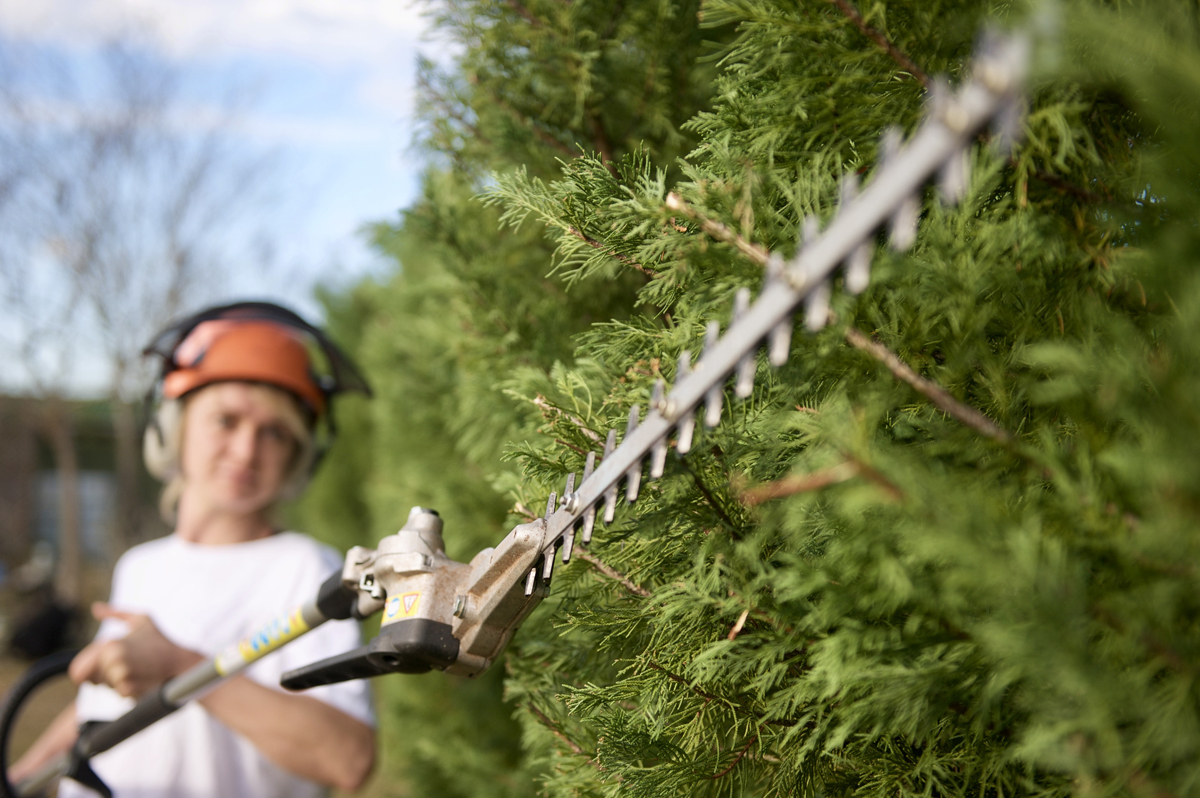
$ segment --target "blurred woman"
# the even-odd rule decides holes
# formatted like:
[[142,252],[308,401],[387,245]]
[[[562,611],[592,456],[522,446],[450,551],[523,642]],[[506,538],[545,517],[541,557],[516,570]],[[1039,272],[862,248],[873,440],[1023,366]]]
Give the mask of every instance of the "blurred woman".
[[[320,583],[342,564],[336,552],[299,533],[278,530],[271,517],[275,504],[302,491],[315,459],[314,428],[327,411],[339,381],[315,377],[304,337],[314,329],[284,310],[257,302],[209,310],[172,328],[157,350],[165,359],[159,411],[145,441],[148,470],[165,481],[161,508],[174,525],[173,534],[129,549],[115,567],[110,602],[92,606],[102,624],[96,638],[71,662],[70,675],[81,687],[77,700],[10,770],[10,780],[18,781],[73,745],[80,722],[115,718],[134,705],[133,700],[312,597]],[[93,769],[119,798],[321,796],[331,787],[352,791],[362,784],[374,764],[375,738],[369,692],[365,682],[346,682],[291,695],[278,687],[283,672],[359,645],[359,632],[354,622],[328,622],[92,761]],[[94,793],[65,779],[58,792],[66,798]],[[365,383],[334,347],[335,370]]]

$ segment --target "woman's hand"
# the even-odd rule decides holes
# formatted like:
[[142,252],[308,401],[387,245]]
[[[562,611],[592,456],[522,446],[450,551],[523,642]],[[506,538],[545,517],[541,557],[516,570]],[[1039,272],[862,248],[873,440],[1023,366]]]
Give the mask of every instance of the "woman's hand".
[[92,642],[71,661],[69,675],[75,683],[89,682],[108,685],[122,696],[139,697],[204,659],[201,655],[176,645],[166,638],[146,615],[120,611],[100,602],[92,604],[92,614],[98,620],[114,619],[126,622],[130,632],[122,639]]

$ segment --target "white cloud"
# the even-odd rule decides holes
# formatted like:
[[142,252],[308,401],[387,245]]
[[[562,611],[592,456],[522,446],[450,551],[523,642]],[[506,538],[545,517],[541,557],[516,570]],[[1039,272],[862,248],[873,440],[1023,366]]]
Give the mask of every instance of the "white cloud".
[[411,59],[418,42],[429,26],[412,0],[210,0],[187,2],[171,0],[0,0],[0,30],[53,43],[89,44],[101,36],[133,26],[147,29],[168,54],[183,58],[244,53],[290,55],[313,61],[350,64]]

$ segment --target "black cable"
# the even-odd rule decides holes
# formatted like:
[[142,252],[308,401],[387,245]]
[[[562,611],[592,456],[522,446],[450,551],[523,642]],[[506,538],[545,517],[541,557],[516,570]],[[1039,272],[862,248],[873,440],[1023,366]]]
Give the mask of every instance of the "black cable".
[[3,798],[19,798],[15,788],[8,780],[10,738],[22,706],[43,683],[67,672],[68,666],[79,650],[69,650],[47,656],[37,661],[29,667],[5,697],[0,714],[0,790]]

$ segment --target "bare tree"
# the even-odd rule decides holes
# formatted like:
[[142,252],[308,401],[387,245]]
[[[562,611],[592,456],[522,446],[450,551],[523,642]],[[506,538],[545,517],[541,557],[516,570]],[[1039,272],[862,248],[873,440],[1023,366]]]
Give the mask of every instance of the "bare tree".
[[[271,158],[232,135],[240,104],[227,98],[207,105],[187,100],[179,72],[131,33],[111,41],[83,65],[79,59],[7,47],[8,59],[0,58],[0,145],[11,144],[0,157],[0,270],[10,307],[20,309],[18,337],[24,342],[27,362],[35,369],[63,356],[104,363],[116,437],[117,519],[112,549],[117,553],[141,537],[139,430],[135,407],[151,380],[139,351],[155,331],[186,308],[202,304],[220,293],[228,265],[246,237],[262,237],[256,225],[269,181]],[[49,285],[58,293],[53,310],[32,299],[30,286]],[[68,378],[38,389],[43,397],[61,396],[75,384]]]

